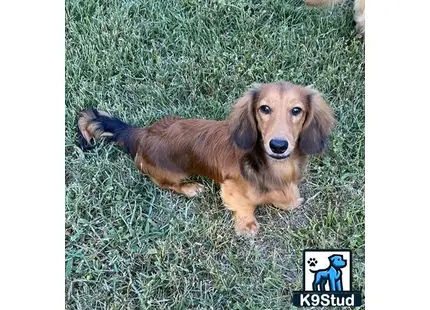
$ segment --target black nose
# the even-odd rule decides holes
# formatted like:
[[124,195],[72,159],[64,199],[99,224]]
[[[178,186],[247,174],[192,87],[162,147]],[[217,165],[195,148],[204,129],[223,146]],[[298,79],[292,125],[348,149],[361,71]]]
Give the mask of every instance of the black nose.
[[276,139],[272,139],[271,141],[270,139],[269,145],[271,149],[274,153],[280,154],[285,152],[288,148],[288,141],[286,140]]

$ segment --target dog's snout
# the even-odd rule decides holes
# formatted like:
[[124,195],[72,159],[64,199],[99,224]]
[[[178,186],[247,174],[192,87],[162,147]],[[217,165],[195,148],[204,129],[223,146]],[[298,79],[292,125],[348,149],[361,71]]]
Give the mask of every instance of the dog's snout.
[[288,144],[289,145],[287,140],[279,139],[271,139],[269,143],[270,148],[273,152],[277,154],[281,154],[285,152],[288,148]]

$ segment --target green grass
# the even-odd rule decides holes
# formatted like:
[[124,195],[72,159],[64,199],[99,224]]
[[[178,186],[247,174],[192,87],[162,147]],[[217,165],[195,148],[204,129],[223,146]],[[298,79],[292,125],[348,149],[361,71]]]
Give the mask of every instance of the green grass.
[[[351,2],[328,9],[307,9],[300,0],[225,1],[172,0],[168,1],[126,1],[66,0],[66,125],[66,135],[65,291],[67,309],[291,309],[291,292],[302,288],[301,256],[303,248],[349,248],[353,250],[353,287],[364,287],[364,45],[355,35]],[[338,124],[331,138],[331,145],[325,157],[312,157],[307,177],[301,187],[302,195],[309,200],[299,209],[287,212],[268,207],[257,208],[257,216],[262,228],[254,240],[235,237],[231,214],[223,208],[219,195],[219,187],[210,180],[203,180],[206,187],[204,194],[191,200],[159,188],[138,172],[129,156],[113,145],[102,143],[85,154],[77,146],[76,123],[78,111],[90,106],[105,110],[133,124],[145,126],[165,115],[174,114],[182,117],[224,119],[235,101],[252,83],[286,80],[305,85],[312,84],[323,93],[336,113]]]

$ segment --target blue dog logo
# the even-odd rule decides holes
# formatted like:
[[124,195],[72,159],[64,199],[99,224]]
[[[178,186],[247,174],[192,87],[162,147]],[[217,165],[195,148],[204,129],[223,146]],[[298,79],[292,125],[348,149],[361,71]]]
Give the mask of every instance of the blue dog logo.
[[337,307],[355,307],[361,305],[361,291],[352,289],[352,266],[353,262],[352,257],[352,251],[347,249],[305,249],[302,256],[303,270],[303,286],[301,291],[293,291],[292,302],[294,306],[299,307]]
[[347,265],[347,261],[343,257],[343,255],[335,254],[328,257],[330,264],[328,268],[314,271],[310,270],[313,273],[315,273],[315,277],[312,285],[313,291],[317,291],[324,292],[327,281],[329,282],[329,287],[331,292],[343,292],[342,277],[342,273],[341,269]]

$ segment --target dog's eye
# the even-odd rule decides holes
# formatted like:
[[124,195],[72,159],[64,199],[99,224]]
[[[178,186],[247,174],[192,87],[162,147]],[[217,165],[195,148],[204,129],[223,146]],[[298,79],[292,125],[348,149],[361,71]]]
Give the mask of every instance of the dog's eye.
[[302,109],[298,107],[294,107],[291,111],[291,113],[293,116],[297,116],[298,115],[302,112]]
[[264,114],[270,114],[271,112],[271,111],[270,107],[266,105],[261,105],[263,106],[260,106],[259,110]]

